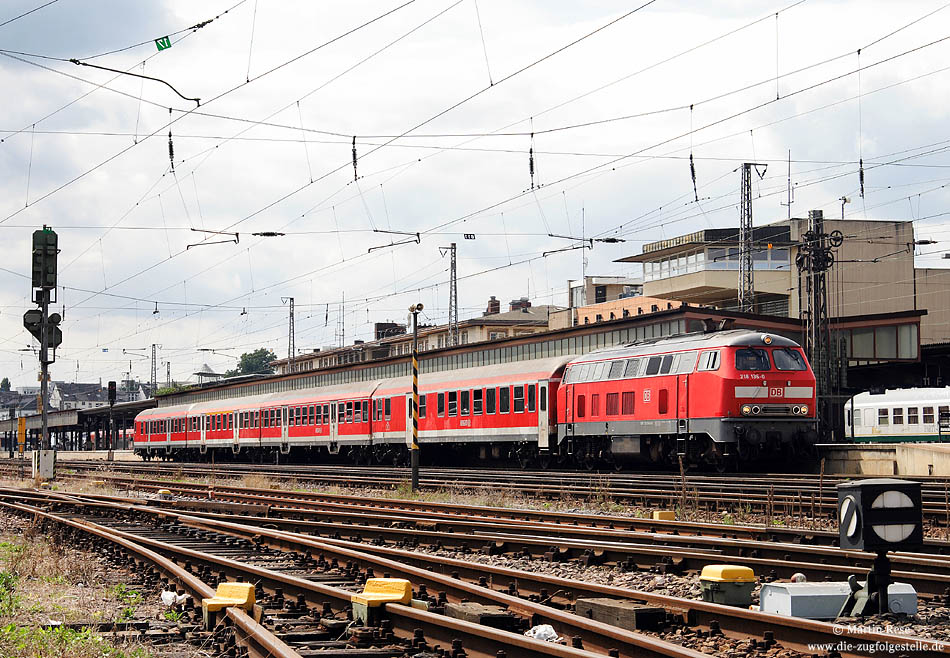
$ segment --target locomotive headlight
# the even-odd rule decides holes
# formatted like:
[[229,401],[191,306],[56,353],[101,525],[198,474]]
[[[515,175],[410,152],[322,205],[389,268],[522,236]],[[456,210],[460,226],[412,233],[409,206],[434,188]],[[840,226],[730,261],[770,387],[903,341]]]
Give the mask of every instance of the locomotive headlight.
[[752,409],[750,405],[743,405],[741,408],[741,413],[744,415],[750,415],[752,411]]
[[763,343],[767,345],[771,344],[773,340],[771,336],[767,334],[762,337],[762,339]]
[[808,406],[806,405],[802,405],[800,411],[801,415],[807,415],[809,410]]

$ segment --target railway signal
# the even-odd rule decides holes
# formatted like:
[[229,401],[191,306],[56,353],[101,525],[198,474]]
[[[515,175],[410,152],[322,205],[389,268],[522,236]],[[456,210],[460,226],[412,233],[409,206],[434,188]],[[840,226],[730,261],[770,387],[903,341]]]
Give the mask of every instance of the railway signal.
[[921,483],[888,478],[879,478],[848,482],[838,485],[839,546],[843,549],[875,552],[877,556],[863,586],[854,575],[850,577],[851,592],[838,616],[858,616],[888,612],[888,587],[891,583],[888,551],[913,551],[923,546]]

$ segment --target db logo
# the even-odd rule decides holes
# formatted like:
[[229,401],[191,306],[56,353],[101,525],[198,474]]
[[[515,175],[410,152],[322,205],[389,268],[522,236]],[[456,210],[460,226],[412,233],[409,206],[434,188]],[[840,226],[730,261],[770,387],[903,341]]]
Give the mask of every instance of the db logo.
[[781,387],[770,387],[768,393],[769,397],[783,397],[784,393],[784,389]]
[[643,394],[643,401],[646,402],[650,402],[651,398],[651,390],[649,389],[644,389]]

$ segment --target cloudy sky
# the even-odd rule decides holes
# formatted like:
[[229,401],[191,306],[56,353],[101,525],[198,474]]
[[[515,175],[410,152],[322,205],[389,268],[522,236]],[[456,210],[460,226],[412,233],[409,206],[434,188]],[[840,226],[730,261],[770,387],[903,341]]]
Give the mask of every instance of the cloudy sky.
[[[286,356],[286,297],[296,299],[296,347],[308,349],[370,338],[374,321],[404,321],[409,304],[424,302],[426,323],[446,321],[449,265],[439,248],[458,243],[460,316],[480,315],[490,295],[564,305],[567,280],[587,274],[640,276],[638,267],[612,261],[639,252],[643,243],[708,227],[735,226],[738,218],[739,162],[769,164],[753,193],[756,225],[784,219],[789,150],[796,216],[816,207],[839,217],[844,195],[848,217],[915,219],[919,238],[947,240],[948,95],[950,78],[950,9],[941,0],[900,2],[795,0],[750,2],[677,0],[564,2],[476,0],[321,1],[242,0],[126,2],[119,0],[8,0],[0,5],[0,87],[3,100],[0,159],[0,374],[23,386],[36,382],[37,360],[20,318],[29,307],[30,233],[46,223],[61,237],[59,311],[65,309],[64,340],[52,372],[55,379],[91,381],[149,376],[148,347],[159,344],[159,378],[187,379],[203,362],[223,371],[242,353],[264,345]],[[546,254],[579,243],[553,236],[621,237],[625,242]],[[918,266],[940,267],[945,244],[919,247]],[[72,60],[157,78],[171,85],[68,62]],[[159,52],[153,40],[168,35],[173,46]],[[863,199],[857,170],[861,158],[866,172]],[[536,169],[532,188],[528,151],[534,147]],[[690,174],[689,154],[695,161],[697,203]],[[352,136],[358,157],[354,179]]]

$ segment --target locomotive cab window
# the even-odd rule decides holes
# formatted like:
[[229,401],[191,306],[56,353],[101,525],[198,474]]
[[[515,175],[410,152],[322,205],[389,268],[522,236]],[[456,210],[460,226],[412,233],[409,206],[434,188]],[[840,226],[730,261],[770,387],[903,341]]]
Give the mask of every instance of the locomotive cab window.
[[736,351],[735,356],[735,364],[736,370],[743,371],[767,371],[771,369],[771,365],[767,350],[759,348],[741,348]]
[[777,348],[772,351],[772,357],[777,370],[790,371],[803,371],[807,369],[805,360],[801,353],[795,350],[787,348]]
[[714,371],[719,369],[720,361],[720,355],[718,350],[701,352],[698,369],[700,371]]

